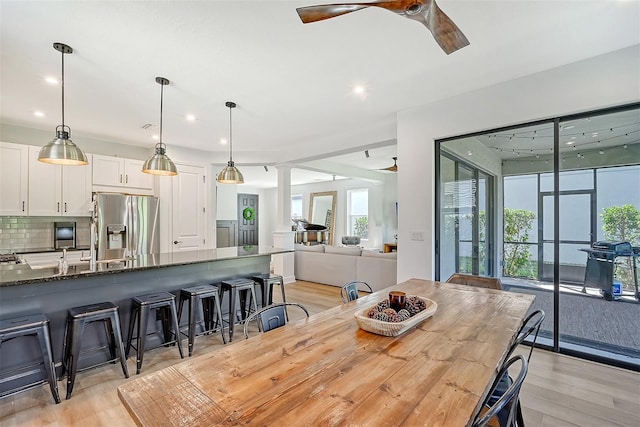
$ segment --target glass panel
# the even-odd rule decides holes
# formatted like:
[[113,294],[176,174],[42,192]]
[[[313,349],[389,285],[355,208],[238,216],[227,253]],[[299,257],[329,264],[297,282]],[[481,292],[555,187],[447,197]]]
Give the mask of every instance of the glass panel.
[[[640,247],[640,152],[637,148],[640,131],[640,110],[632,110],[613,114],[594,116],[564,123],[560,134],[561,150],[560,189],[592,190],[589,194],[561,196],[560,211],[560,239],[573,240],[574,245],[561,241],[560,253],[561,263],[559,342],[560,347],[594,354],[640,365],[640,337],[637,326],[638,306],[635,302],[635,285],[633,271],[633,257],[618,256],[612,251],[604,251],[598,254],[589,251],[591,242],[598,240],[613,242],[627,241]],[[619,288],[613,284],[619,284],[620,295],[613,295]]]
[[452,274],[456,272],[456,226],[457,212],[455,208],[456,201],[455,180],[455,162],[445,156],[440,156],[440,202],[441,206],[440,213],[439,229],[440,233],[440,245],[439,249],[440,259],[440,280],[445,280]]
[[591,194],[572,194],[564,195],[560,195],[560,241],[568,240],[581,241],[588,245],[591,240]]

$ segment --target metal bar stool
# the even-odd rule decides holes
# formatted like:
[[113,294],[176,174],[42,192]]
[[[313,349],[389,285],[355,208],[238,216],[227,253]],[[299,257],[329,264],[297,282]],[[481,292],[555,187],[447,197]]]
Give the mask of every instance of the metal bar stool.
[[273,284],[279,284],[281,289],[282,297],[282,302],[286,302],[285,287],[284,288],[283,278],[281,275],[271,274],[260,274],[252,277],[253,280],[257,282],[260,286],[262,291],[262,307],[265,307],[269,305],[273,304]]
[[232,342],[233,338],[236,313],[236,304],[240,302],[240,324],[246,319],[250,311],[250,306],[248,311],[247,308],[246,299],[249,295],[249,307],[253,302],[253,308],[254,312],[257,311],[256,297],[254,288],[256,284],[252,279],[244,278],[226,280],[221,282],[221,298],[223,300],[224,292],[229,291],[229,313],[228,317],[229,331],[229,342]]
[[[160,309],[160,313],[164,338],[164,346],[176,343],[179,351],[180,357],[184,358],[181,340],[174,295],[167,292],[158,292],[158,293],[142,295],[132,298],[132,305],[126,353],[128,358],[131,347],[136,348],[136,375],[141,372],[147,334],[147,326],[149,319],[149,314],[152,309]],[[137,322],[137,327],[136,346],[132,345],[134,329]],[[170,324],[172,324],[173,332],[171,330]]]
[[[66,328],[63,353],[63,370],[62,374],[67,373],[67,386],[66,399],[70,399],[73,390],[77,372],[79,372],[119,360],[125,377],[129,378],[118,312],[118,306],[110,302],[100,303],[76,307],[69,310]],[[109,360],[82,369],[78,369],[81,352],[81,343],[85,326],[95,321],[100,321],[104,323],[110,356]],[[103,349],[104,346],[86,351],[91,352]],[[116,346],[118,350],[119,357],[116,356]]]
[[57,385],[50,335],[49,319],[44,314],[35,314],[0,321],[0,348],[2,348],[2,344],[14,338],[25,336],[36,336],[38,340],[44,363],[40,364],[23,366],[7,372],[8,376],[3,375],[0,379],[0,383],[11,381],[21,378],[31,376],[44,371],[44,379],[40,379],[35,382],[26,385],[22,385],[4,392],[0,394],[0,398],[8,397],[14,394],[34,388],[46,382],[49,384],[55,403],[60,403],[60,399]]
[[[188,319],[188,353],[190,358],[192,356],[197,324],[202,322],[204,330],[197,335],[202,335],[210,333],[216,329],[218,324],[223,341],[226,345],[226,340],[224,334],[223,321],[221,312],[219,291],[217,286],[208,284],[181,289],[178,311],[178,319],[181,319],[184,302],[188,300],[188,306],[189,312]],[[202,321],[196,321],[196,310],[200,311]],[[214,326],[213,311],[216,315],[216,321]]]

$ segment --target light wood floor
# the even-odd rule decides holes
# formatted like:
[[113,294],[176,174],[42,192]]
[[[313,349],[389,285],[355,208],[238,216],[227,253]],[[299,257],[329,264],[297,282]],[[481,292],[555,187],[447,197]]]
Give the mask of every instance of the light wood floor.
[[[640,374],[552,353],[541,350],[535,350],[521,395],[521,401],[524,407],[524,416],[527,426],[551,426],[556,427],[571,426],[590,427],[621,426],[638,427],[640,423]],[[118,398],[116,387],[129,380],[124,378],[118,364],[112,364],[78,374],[72,398],[56,405],[53,401],[47,385],[0,400],[0,427],[18,426],[135,426]],[[313,314],[341,303],[338,288],[306,282],[297,282],[286,286],[287,300],[303,303]],[[146,353],[142,373],[144,375],[180,362],[177,349],[173,347],[153,350]],[[219,333],[196,338],[195,355],[211,352],[222,346]],[[59,381],[60,396],[64,399],[66,388],[65,381]],[[130,372],[135,372],[135,362],[130,358],[128,362]],[[274,293],[276,299],[280,292],[276,289]]]

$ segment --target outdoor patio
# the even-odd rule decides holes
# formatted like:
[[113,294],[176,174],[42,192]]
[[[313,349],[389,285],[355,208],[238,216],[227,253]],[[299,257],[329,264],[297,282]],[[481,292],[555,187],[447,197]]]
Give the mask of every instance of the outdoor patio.
[[[581,285],[560,284],[560,313],[559,318],[561,342],[582,346],[631,358],[640,364],[640,305],[629,291],[622,295],[619,300],[607,301],[600,294],[600,289],[587,287],[584,294]],[[547,315],[540,331],[540,336],[551,338],[553,329],[553,283],[511,278],[502,278],[503,288],[510,291],[531,294],[537,297],[531,310],[543,309]]]

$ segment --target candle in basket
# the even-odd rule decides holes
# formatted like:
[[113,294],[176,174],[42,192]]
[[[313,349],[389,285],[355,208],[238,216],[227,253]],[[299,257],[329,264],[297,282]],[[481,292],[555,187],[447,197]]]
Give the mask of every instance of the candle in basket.
[[401,291],[391,291],[389,294],[389,299],[390,307],[395,310],[398,311],[404,308],[406,303],[406,293]]

